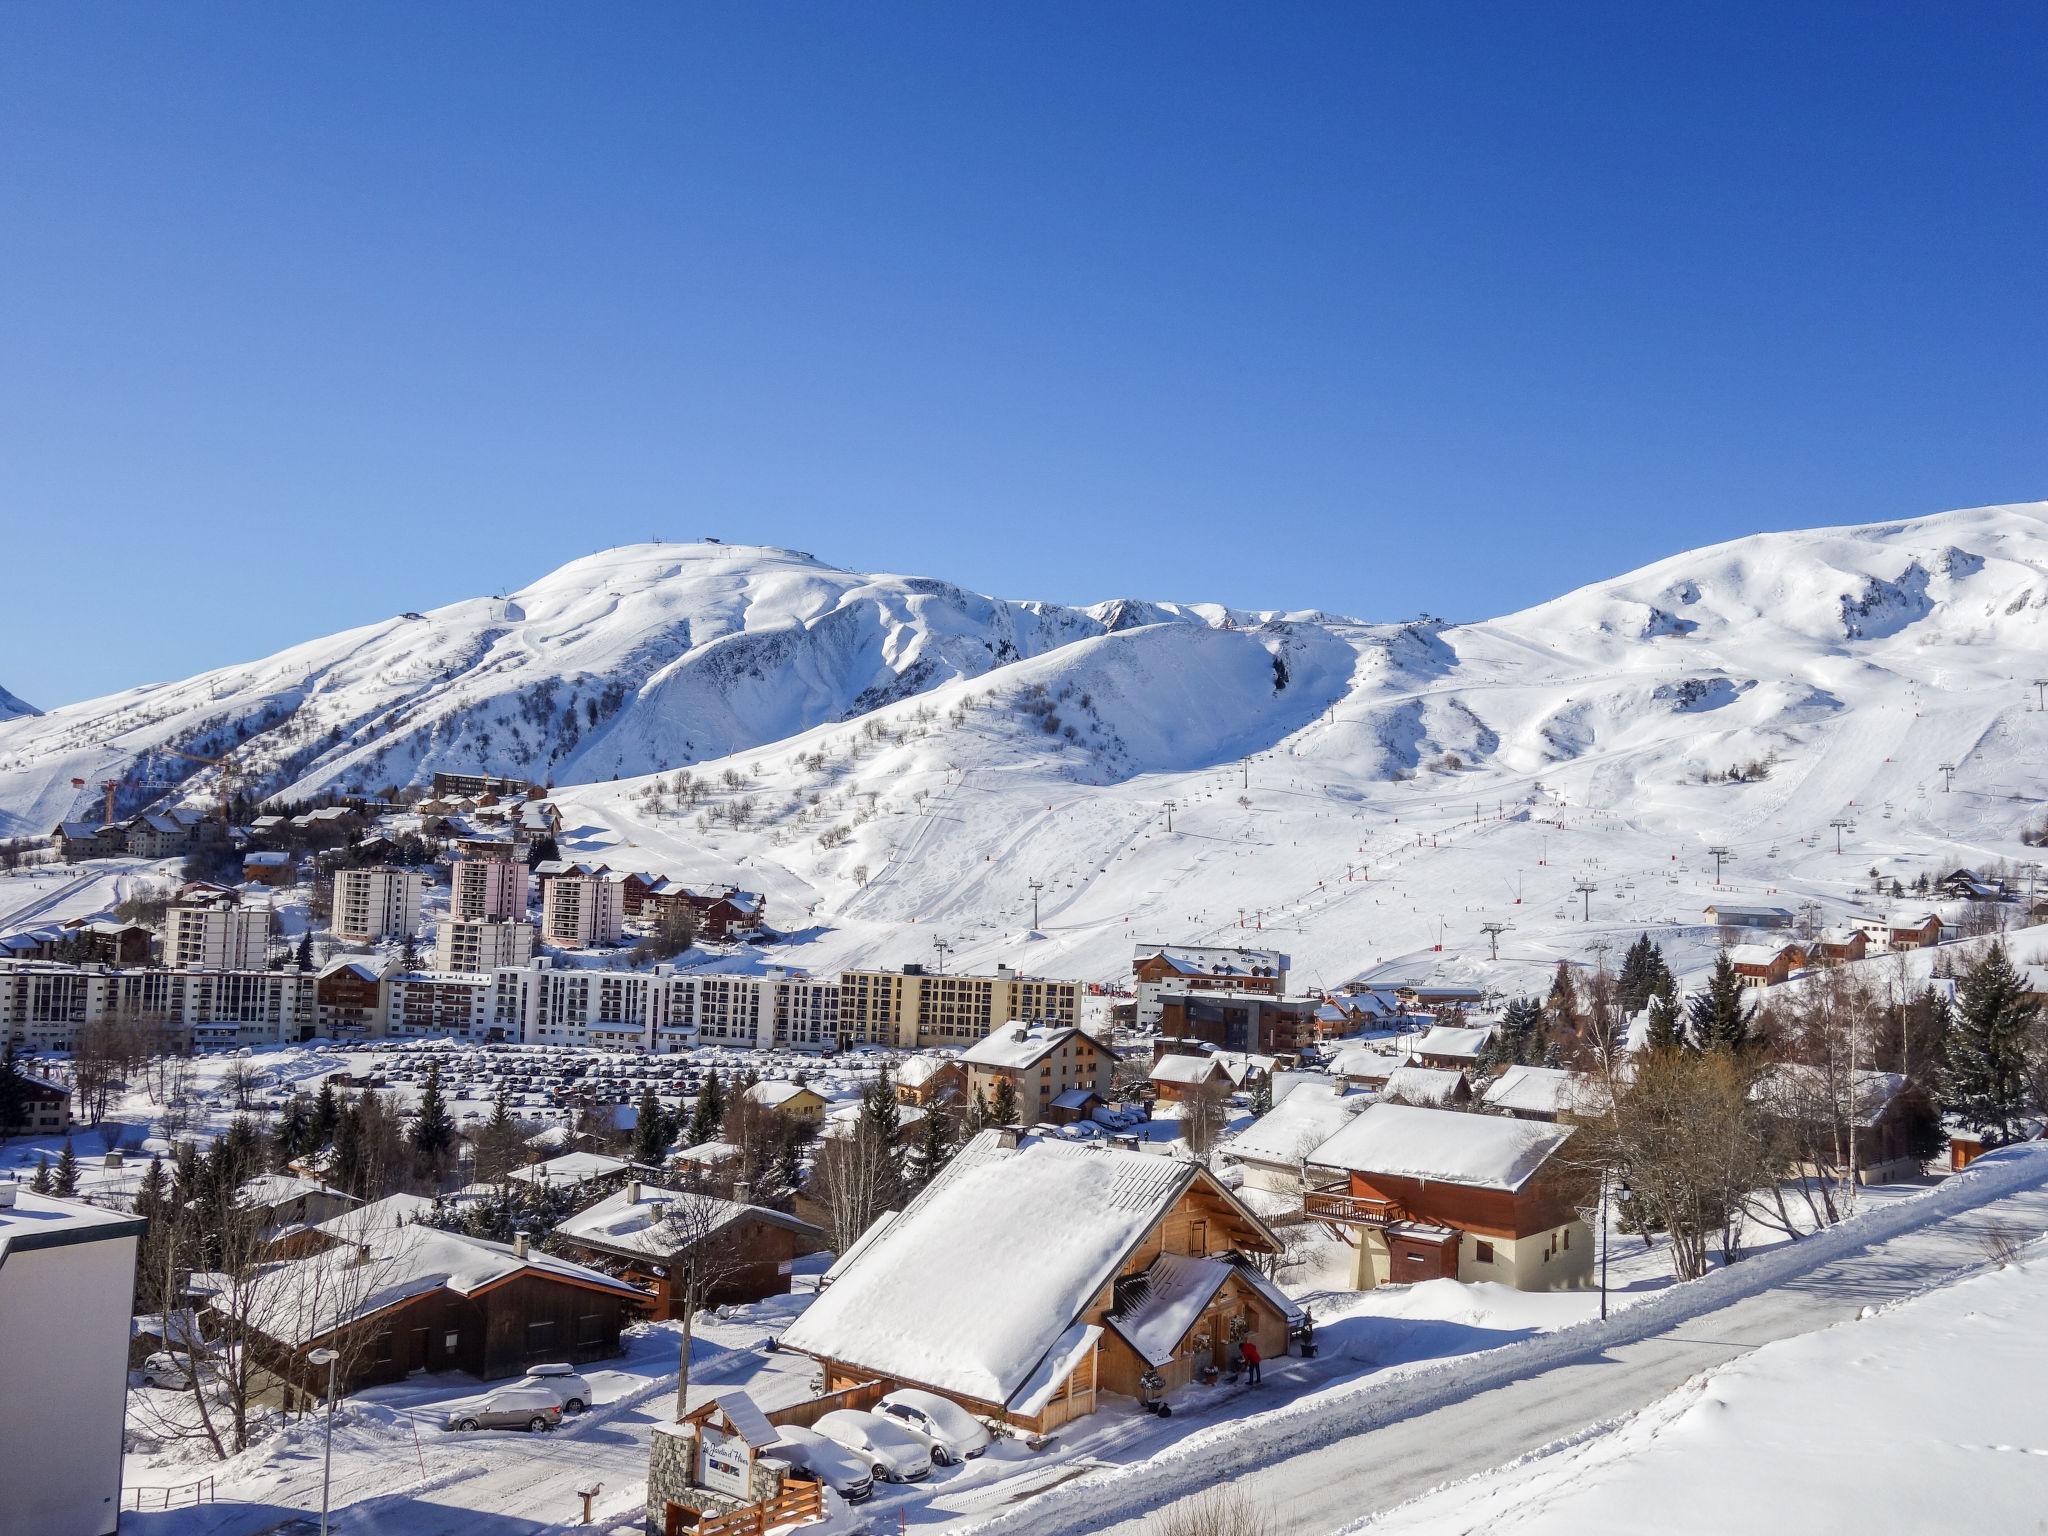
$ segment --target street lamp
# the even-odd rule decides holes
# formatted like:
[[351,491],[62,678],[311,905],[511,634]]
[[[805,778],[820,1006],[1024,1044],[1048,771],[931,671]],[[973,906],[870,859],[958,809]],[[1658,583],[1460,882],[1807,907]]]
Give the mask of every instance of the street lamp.
[[324,1365],[327,1369],[325,1438],[320,1530],[321,1536],[329,1536],[329,1501],[331,1482],[332,1429],[335,1398],[335,1367],[339,1357],[338,1351],[330,1348],[317,1348],[308,1352],[307,1359],[316,1368]]

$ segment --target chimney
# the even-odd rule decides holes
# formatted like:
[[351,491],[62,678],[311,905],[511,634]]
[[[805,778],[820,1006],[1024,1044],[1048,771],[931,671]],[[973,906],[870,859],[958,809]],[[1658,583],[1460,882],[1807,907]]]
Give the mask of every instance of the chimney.
[[11,1179],[0,1183],[0,1210],[9,1209],[15,1206],[18,1181]]
[[667,1209],[667,1201],[660,1199],[656,1199],[651,1202],[650,1215],[651,1224],[658,1225],[666,1221]]
[[996,1129],[997,1145],[1002,1148],[1013,1150],[1019,1146],[1019,1132],[1016,1126],[1004,1126]]
[[751,1200],[751,1181],[740,1179],[734,1182],[732,1200],[738,1204],[749,1204]]
[[529,1256],[529,1240],[528,1235],[524,1230],[514,1233],[513,1246],[515,1256],[524,1262]]
[[629,1205],[636,1205],[640,1203],[642,1186],[639,1180],[635,1179],[630,1181],[627,1186],[628,1200]]

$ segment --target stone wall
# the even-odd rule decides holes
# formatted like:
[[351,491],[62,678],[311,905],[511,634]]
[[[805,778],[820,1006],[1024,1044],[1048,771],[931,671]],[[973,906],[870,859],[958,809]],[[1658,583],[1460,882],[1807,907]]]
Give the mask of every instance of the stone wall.
[[[746,1506],[741,1501],[727,1494],[693,1484],[697,1442],[695,1426],[672,1423],[659,1424],[651,1437],[645,1508],[647,1530],[657,1536],[665,1530],[667,1506],[671,1501],[704,1514],[725,1514]],[[755,1457],[751,1476],[752,1502],[760,1503],[778,1496],[787,1468],[782,1462],[763,1455]]]

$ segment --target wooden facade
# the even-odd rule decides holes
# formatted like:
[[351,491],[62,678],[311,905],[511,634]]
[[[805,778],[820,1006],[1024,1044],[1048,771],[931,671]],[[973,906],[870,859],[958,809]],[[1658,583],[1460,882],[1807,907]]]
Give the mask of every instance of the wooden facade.
[[[742,1216],[711,1238],[721,1248],[715,1267],[719,1281],[697,1299],[700,1308],[743,1304],[790,1292],[792,1261],[822,1246],[822,1232],[806,1232],[764,1216]],[[681,1318],[678,1292],[671,1278],[685,1271],[690,1250],[685,1247],[661,1258],[626,1249],[612,1249],[587,1240],[564,1236],[559,1240],[582,1261],[596,1263],[648,1293],[647,1314],[657,1321]]]

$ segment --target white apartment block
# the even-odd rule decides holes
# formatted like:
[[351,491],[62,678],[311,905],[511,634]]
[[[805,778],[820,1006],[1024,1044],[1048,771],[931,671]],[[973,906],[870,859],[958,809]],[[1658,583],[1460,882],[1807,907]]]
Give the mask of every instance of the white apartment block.
[[462,859],[452,864],[450,917],[459,921],[485,921],[493,919],[524,922],[527,917],[529,894],[529,872],[525,863],[502,859],[474,860]]
[[144,1029],[168,1029],[178,1046],[194,1048],[292,1043],[322,1033],[315,976],[295,970],[188,971],[159,969],[113,970],[100,966],[72,967],[48,962],[0,962],[0,1040],[10,1038],[22,1049],[41,1053],[73,1051],[81,1025],[108,1022]]
[[542,883],[542,939],[547,944],[569,949],[615,945],[623,938],[623,889],[621,880],[601,875],[562,875],[545,878]]
[[435,940],[434,965],[437,972],[488,973],[503,967],[526,966],[535,951],[535,927],[524,920],[450,918],[441,924]]
[[138,1241],[146,1223],[134,1217],[40,1195],[9,1181],[0,1185],[0,1361],[0,1489],[5,1489],[0,1527],[28,1536],[111,1536],[119,1526],[129,1337]]
[[330,929],[343,942],[367,943],[389,938],[401,938],[418,930],[422,901],[428,877],[422,872],[383,866],[365,868],[340,870],[335,874]]
[[224,898],[175,903],[167,910],[163,954],[167,969],[261,969],[267,964],[273,912],[267,903],[240,904]]

